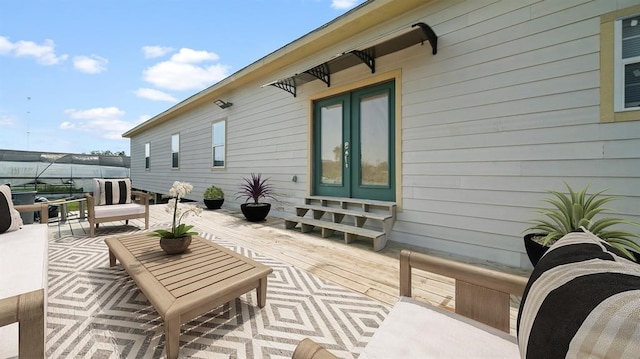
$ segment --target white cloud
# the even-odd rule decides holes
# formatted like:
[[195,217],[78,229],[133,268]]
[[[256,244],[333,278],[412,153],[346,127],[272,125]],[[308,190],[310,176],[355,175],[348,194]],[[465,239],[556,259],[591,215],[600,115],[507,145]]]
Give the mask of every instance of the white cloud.
[[136,96],[143,98],[149,99],[155,101],[177,102],[178,100],[174,97],[164,92],[158,90],[147,88],[140,88],[135,92]]
[[360,0],[332,0],[331,7],[335,9],[349,9],[355,6],[359,1]]
[[156,64],[144,70],[143,75],[144,80],[162,89],[182,91],[185,90],[200,90],[209,86],[227,77],[229,74],[230,67],[219,63],[207,66],[197,64],[202,62],[217,61],[220,57],[213,52],[199,51],[183,48],[179,52],[173,55],[169,61],[164,61]]
[[78,56],[74,57],[73,61],[73,65],[75,69],[81,72],[89,74],[95,74],[100,73],[106,71],[106,67],[108,60],[99,56],[95,55],[89,56]]
[[152,46],[143,46],[142,50],[144,54],[145,58],[154,58],[161,57],[174,50],[170,47]]
[[4,115],[0,115],[0,126],[9,126],[13,127],[16,123],[14,118]]
[[185,48],[181,48],[177,54],[174,54],[171,58],[171,62],[182,63],[198,63],[206,61],[215,61],[219,60],[219,56],[216,53],[204,51],[199,51],[191,49]]
[[125,115],[125,112],[115,107],[108,107],[106,108],[96,108],[85,110],[68,109],[63,112],[69,117],[70,121],[61,122],[60,129],[65,130],[69,130],[83,132],[107,139],[122,139],[121,135],[135,125],[135,123],[120,119]]
[[55,43],[49,39],[44,40],[41,45],[31,41],[23,41],[11,42],[8,38],[0,36],[0,54],[12,55],[18,57],[31,57],[35,58],[37,62],[43,65],[53,65],[58,64],[64,61],[69,57],[65,54],[59,56],[55,54]]

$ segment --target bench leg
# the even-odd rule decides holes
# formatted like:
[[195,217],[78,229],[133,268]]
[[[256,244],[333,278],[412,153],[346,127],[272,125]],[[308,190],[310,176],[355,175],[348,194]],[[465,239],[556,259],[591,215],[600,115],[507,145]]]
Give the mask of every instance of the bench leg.
[[266,305],[267,285],[267,277],[264,277],[259,280],[259,285],[256,290],[257,290],[257,297],[258,305],[261,309],[262,308]]
[[180,334],[180,326],[179,317],[165,319],[164,323],[165,329],[165,344],[167,359],[177,359],[179,354]]

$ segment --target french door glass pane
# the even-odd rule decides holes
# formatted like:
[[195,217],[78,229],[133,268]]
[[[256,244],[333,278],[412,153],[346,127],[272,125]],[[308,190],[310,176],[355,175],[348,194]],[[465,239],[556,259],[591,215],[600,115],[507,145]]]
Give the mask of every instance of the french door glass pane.
[[342,127],[342,104],[321,107],[321,168],[321,183],[326,184],[342,184]]
[[360,131],[361,153],[361,185],[385,186],[389,185],[389,140],[387,135],[389,132],[389,120],[388,97],[387,93],[368,97],[362,99],[360,105]]

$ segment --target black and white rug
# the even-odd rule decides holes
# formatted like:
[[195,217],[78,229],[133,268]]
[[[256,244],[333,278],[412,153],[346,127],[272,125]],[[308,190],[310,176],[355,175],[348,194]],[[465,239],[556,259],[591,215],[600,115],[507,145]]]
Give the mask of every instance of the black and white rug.
[[[310,337],[340,357],[356,358],[389,312],[389,306],[298,269],[206,233],[201,233],[202,237],[216,242],[273,268],[273,272],[268,279],[267,303],[264,308],[258,308],[254,290],[181,327],[180,357],[205,358],[290,358],[297,343],[305,337]],[[49,239],[49,284],[47,318],[47,358],[165,358],[163,324],[160,317],[124,270],[119,265],[112,268],[108,266],[108,251],[104,241],[105,236],[92,238],[83,235]]]

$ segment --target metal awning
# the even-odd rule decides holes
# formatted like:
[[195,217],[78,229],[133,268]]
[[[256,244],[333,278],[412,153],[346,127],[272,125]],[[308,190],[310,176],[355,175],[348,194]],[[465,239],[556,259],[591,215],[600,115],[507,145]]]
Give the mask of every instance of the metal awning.
[[381,40],[376,44],[361,50],[357,49],[346,51],[337,55],[329,60],[311,68],[283,79],[278,80],[262,85],[262,87],[273,86],[281,89],[290,93],[296,98],[297,86],[319,79],[325,83],[327,87],[331,87],[331,75],[354,66],[364,63],[370,68],[372,73],[375,73],[375,59],[404,49],[419,43],[423,44],[426,40],[431,44],[433,56],[437,53],[437,37],[433,30],[425,23],[420,22],[412,25],[407,32],[406,28],[399,34],[396,32],[392,37]]

